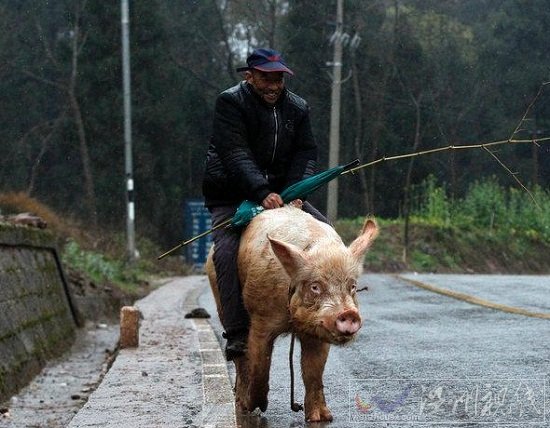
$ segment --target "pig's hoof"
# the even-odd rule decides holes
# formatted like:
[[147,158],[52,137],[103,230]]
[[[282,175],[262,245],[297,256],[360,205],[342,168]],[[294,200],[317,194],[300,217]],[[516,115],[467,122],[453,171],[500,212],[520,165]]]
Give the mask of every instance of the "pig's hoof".
[[259,397],[255,396],[257,397],[249,397],[248,402],[246,407],[247,407],[249,411],[253,411],[257,408],[258,408],[262,411],[260,412],[265,412],[267,408],[268,404],[268,402],[267,397]]
[[330,411],[327,407],[321,407],[321,408],[310,410],[306,415],[306,421],[309,422],[331,422],[333,419],[332,415]]

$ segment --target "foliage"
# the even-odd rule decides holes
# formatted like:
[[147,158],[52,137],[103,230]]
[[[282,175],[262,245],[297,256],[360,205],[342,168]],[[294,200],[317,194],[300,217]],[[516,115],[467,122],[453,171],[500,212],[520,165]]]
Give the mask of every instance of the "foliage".
[[[463,198],[450,199],[444,186],[437,186],[434,177],[429,177],[415,189],[414,213],[411,220],[411,247],[407,265],[402,262],[403,244],[401,238],[403,220],[378,220],[381,233],[364,260],[367,268],[374,271],[397,271],[410,270],[427,272],[488,273],[548,273],[549,266],[547,260],[550,249],[550,192],[539,187],[532,191],[533,198],[523,189],[500,186],[494,177],[472,183],[468,192]],[[363,222],[362,218],[338,220],[335,227],[348,245],[354,239]]]
[[123,243],[118,236],[113,236],[110,248],[105,243],[95,250],[83,248],[77,241],[71,238],[64,244],[62,252],[62,260],[67,266],[84,274],[93,282],[97,284],[113,284],[123,291],[140,295],[149,284],[149,281],[157,276],[172,274],[187,274],[191,271],[179,259],[175,262],[171,259],[160,264],[156,259],[160,252],[159,248],[148,240],[141,238],[138,242],[140,248],[144,250],[137,262],[129,263],[124,256]]
[[47,223],[47,229],[51,230],[56,239],[58,248],[61,249],[62,259],[67,268],[78,271],[96,284],[110,284],[132,294],[141,295],[148,287],[150,281],[156,277],[170,275],[184,275],[190,273],[191,268],[183,263],[181,259],[177,257],[167,258],[161,261],[157,260],[158,255],[162,252],[160,247],[149,239],[141,235],[137,237],[137,243],[140,253],[139,259],[133,263],[127,263],[126,258],[126,238],[124,234],[106,229],[96,230],[89,230],[80,223],[70,218],[63,217],[48,206],[22,192],[0,194],[0,215],[5,215],[28,212],[38,216]]
[[82,250],[76,242],[72,240],[66,244],[63,252],[62,259],[65,264],[72,266],[79,270],[87,273],[92,280],[97,283],[103,283],[112,281],[118,284],[127,282],[120,262],[109,260],[102,254],[97,252]]
[[451,202],[448,197],[445,188],[437,186],[436,180],[433,175],[429,175],[428,178],[421,183],[416,190],[416,214],[424,220],[432,224],[436,224],[448,226],[450,224],[451,216]]
[[[344,33],[361,37],[361,44],[344,48],[340,156],[343,162],[358,157],[364,162],[411,151],[415,141],[421,149],[509,138],[542,81],[548,81],[550,32],[545,29],[550,16],[547,0],[481,0],[474,2],[423,0],[378,1],[344,0]],[[327,61],[332,60],[335,0],[304,1],[258,0],[253,9],[247,0],[163,2],[158,0],[130,1],[130,21],[135,194],[138,233],[166,247],[183,236],[182,201],[201,195],[201,177],[216,94],[242,78],[234,71],[252,47],[275,43],[296,73],[287,86],[308,100],[315,134],[320,146],[319,170],[327,167],[331,79]],[[0,192],[21,192],[54,208],[58,215],[90,222],[92,216],[87,206],[81,130],[86,134],[100,226],[110,231],[125,228],[125,191],[120,48],[120,8],[117,2],[5,0],[0,7],[0,90],[3,107],[0,111]],[[417,214],[444,227],[476,221],[495,232],[508,228],[547,237],[541,217],[527,208],[523,193],[497,189],[512,184],[492,157],[465,151],[419,157],[412,162],[397,161],[380,164],[352,177],[341,178],[340,214],[350,218],[366,213],[396,219],[403,211],[405,179],[409,168],[413,186],[433,176],[429,202]],[[523,145],[504,147],[498,156],[530,186],[550,187],[548,145]],[[516,137],[527,138],[550,135],[549,85],[518,130]],[[75,110],[67,86],[71,81],[84,124],[80,131],[76,125]],[[77,23],[80,30],[76,70],[72,48]],[[325,189],[311,196],[310,201],[323,210]],[[492,202],[490,208],[479,206],[484,198]],[[537,198],[545,201],[546,193],[538,189]],[[435,184],[446,181],[441,191]],[[493,185],[484,179],[495,176]],[[458,200],[464,205],[456,212]]]
[[433,177],[429,177],[419,188],[421,193],[417,196],[420,202],[416,208],[417,221],[422,221],[433,225],[446,226],[453,225],[457,227],[478,229],[503,235],[519,233],[550,244],[550,192],[539,187],[535,188],[530,195],[526,190],[515,188],[506,188],[498,183],[495,177],[491,177],[485,180],[473,182],[464,198],[459,198],[453,201],[449,200],[444,187],[437,186]]

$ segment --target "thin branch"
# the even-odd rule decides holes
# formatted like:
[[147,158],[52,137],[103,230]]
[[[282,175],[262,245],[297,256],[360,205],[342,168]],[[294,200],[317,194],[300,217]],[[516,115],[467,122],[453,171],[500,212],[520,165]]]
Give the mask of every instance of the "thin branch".
[[44,34],[43,28],[38,20],[35,20],[35,26],[37,30],[39,37],[40,40],[42,40],[44,49],[46,56],[51,62],[55,67],[59,67],[59,64],[52,51],[50,47],[46,37]]
[[88,31],[85,31],[81,38],[81,42],[78,47],[77,55],[81,55],[80,54],[87,40],[88,36]]
[[[468,145],[451,145],[422,151],[399,155],[384,157],[372,161],[346,171],[342,174],[352,173],[360,169],[368,167],[383,162],[388,161],[408,158],[452,150],[459,150],[490,147],[500,145],[513,143],[517,144],[526,143],[533,143],[534,140],[530,139],[522,139],[520,140],[501,140],[482,144]],[[550,137],[545,137],[536,139],[536,142],[541,143],[550,141]]]
[[53,86],[63,91],[67,91],[67,86],[59,82],[44,78],[33,73],[27,70],[21,70],[22,73],[33,79],[51,86]]
[[213,90],[218,90],[219,88],[218,86],[213,84],[211,80],[205,78],[200,74],[196,72],[185,64],[173,54],[169,54],[176,66],[189,73],[196,79],[209,88]]
[[531,109],[541,94],[545,86],[550,83],[550,82],[543,82],[540,86],[537,93],[528,106],[523,116],[517,125],[510,137],[509,140],[512,140],[516,134],[520,131],[520,128],[525,120]]
[[525,185],[521,182],[517,176],[517,174],[511,171],[493,152],[486,147],[482,148],[487,152],[506,170],[514,179],[527,193],[531,198],[539,210],[541,208],[537,201],[533,195]]
[[42,139],[42,143],[41,148],[32,166],[29,181],[27,188],[27,195],[31,195],[33,192],[35,184],[38,168],[41,163],[43,157],[49,147],[49,143],[52,137],[57,130],[60,123],[64,120],[66,115],[66,111],[62,111],[58,118],[51,122],[46,123],[45,125],[50,127],[49,133]]
[[[82,14],[82,13],[86,8],[88,0],[83,0],[79,8],[77,5],[77,13],[75,19],[76,23],[75,26],[78,26],[78,33],[80,33],[80,22]],[[81,41],[79,45],[78,44],[78,37],[77,40],[77,55],[81,55],[80,54],[86,42],[88,35],[88,31],[84,31],[83,35],[81,37]]]
[[[402,155],[381,158],[367,164],[362,165],[347,172],[349,172],[387,160],[392,160],[413,157],[442,151],[453,150],[477,148],[481,148],[510,143],[536,143],[550,140],[550,137],[543,137],[545,138],[527,140],[523,139],[513,139],[513,137],[518,131],[521,125],[526,119],[526,117],[534,104],[541,94],[544,86],[550,84],[550,82],[543,82],[539,88],[538,92],[529,105],[515,130],[510,138],[506,140],[501,140],[483,144],[469,145],[450,145],[446,147],[439,148],[413,153]],[[401,84],[403,85],[401,79],[399,79]]]
[[[225,47],[226,53],[227,55],[225,59],[226,64],[228,69],[229,77],[235,80],[235,73],[233,70],[233,60],[234,54],[231,49],[229,41],[230,39],[229,35],[226,30],[225,26],[224,13],[227,10],[220,8],[215,0],[214,1],[214,7],[217,13],[219,28],[221,34],[223,38],[222,42]],[[228,1],[227,7],[229,3]]]

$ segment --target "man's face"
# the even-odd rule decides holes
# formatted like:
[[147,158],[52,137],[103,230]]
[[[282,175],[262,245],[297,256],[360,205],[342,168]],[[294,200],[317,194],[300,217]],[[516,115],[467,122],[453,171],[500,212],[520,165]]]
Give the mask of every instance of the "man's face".
[[284,87],[284,72],[264,72],[254,69],[251,70],[246,72],[245,77],[247,81],[254,89],[257,94],[268,104],[273,105],[276,103],[283,91]]

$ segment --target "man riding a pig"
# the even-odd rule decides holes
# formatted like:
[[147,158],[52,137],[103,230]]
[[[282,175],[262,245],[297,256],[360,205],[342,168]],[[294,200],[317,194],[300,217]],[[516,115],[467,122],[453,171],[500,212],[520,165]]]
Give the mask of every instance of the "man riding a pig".
[[268,402],[269,376],[274,341],[279,335],[292,332],[300,339],[302,378],[305,386],[304,413],[307,421],[331,421],[332,415],[326,403],[323,388],[323,372],[331,344],[342,345],[353,340],[362,323],[356,295],[357,278],[361,272],[364,254],[379,232],[374,221],[367,218],[359,236],[347,247],[324,216],[309,203],[300,201],[283,207],[280,192],[288,186],[314,174],[317,149],[311,130],[308,107],[304,100],[284,88],[284,73],[292,74],[277,51],[257,48],[248,58],[244,81],[220,94],[216,102],[213,134],[207,156],[203,192],[215,226],[233,216],[240,203],[245,199],[256,202],[267,209],[254,218],[244,230],[220,228],[214,231],[214,245],[206,264],[206,270],[222,323],[226,331],[226,359],[234,361],[236,369],[235,399],[237,408],[243,411],[266,410]]
[[[206,206],[211,213],[213,227],[233,216],[240,203],[246,199],[257,203],[267,210],[284,206],[280,193],[286,187],[314,174],[318,155],[318,149],[311,129],[308,106],[305,100],[285,88],[285,74],[293,75],[279,52],[271,49],[255,49],[247,60],[247,65],[236,70],[244,73],[244,80],[221,93],[216,100],[212,136],[207,154],[203,191]],[[221,228],[213,233],[215,251],[213,256],[222,309],[222,321],[227,341],[225,352],[227,360],[233,360],[246,352],[249,323],[249,315],[243,304],[237,266],[238,251],[242,230]],[[302,209],[320,221],[328,223],[327,219],[308,202],[304,202]]]

